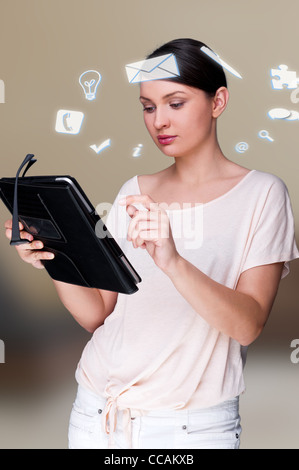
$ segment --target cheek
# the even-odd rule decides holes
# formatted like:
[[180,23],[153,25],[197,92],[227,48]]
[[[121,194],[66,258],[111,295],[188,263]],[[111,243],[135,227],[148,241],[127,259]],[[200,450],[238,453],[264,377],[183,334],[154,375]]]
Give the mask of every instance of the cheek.
[[185,126],[186,132],[193,133],[195,132],[193,131],[200,132],[204,132],[210,128],[211,122],[212,121],[211,112],[210,108],[202,108],[200,111],[196,110],[196,112],[192,113],[188,116],[188,120],[184,121],[189,124]]
[[149,128],[149,120],[150,122],[149,117],[150,117],[149,114],[148,114],[144,112],[143,115],[143,119],[146,127]]
[[153,135],[154,131],[155,131],[153,123],[153,118],[151,114],[146,114],[145,112],[144,117],[144,123],[150,135]]

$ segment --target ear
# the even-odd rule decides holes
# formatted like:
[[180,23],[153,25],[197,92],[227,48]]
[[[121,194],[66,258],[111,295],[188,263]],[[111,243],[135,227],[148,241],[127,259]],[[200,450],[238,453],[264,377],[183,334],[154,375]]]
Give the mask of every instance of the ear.
[[227,88],[225,87],[220,87],[216,92],[215,96],[214,96],[213,100],[212,117],[217,118],[222,114],[226,107],[229,99],[229,93]]

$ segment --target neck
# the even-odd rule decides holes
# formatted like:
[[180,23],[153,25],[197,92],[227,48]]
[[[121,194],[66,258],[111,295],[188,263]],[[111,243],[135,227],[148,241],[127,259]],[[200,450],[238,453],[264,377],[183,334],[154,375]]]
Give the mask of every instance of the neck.
[[210,145],[198,152],[188,155],[178,157],[174,157],[175,162],[171,167],[173,177],[179,185],[180,184],[197,185],[207,181],[221,176],[226,168],[229,162],[222,152],[217,141],[216,141],[214,145]]

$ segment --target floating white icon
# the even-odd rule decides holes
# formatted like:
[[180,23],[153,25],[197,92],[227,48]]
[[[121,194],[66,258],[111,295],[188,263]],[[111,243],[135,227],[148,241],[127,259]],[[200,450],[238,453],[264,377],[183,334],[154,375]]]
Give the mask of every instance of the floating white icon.
[[74,111],[61,109],[57,113],[56,124],[55,128],[56,132],[70,134],[78,134],[80,131],[84,117],[83,113],[78,111]]
[[138,146],[133,149],[133,157],[139,157],[141,154],[141,150],[143,146],[144,145],[140,144]]
[[258,136],[262,139],[266,139],[271,142],[275,141],[274,140],[269,134],[270,133],[266,130],[261,130],[260,132],[259,130]]
[[238,142],[240,143],[236,144],[235,149],[238,153],[242,153],[246,152],[249,148],[249,146],[247,142]]
[[103,142],[103,143],[98,146],[94,144],[89,147],[96,152],[98,154],[111,145],[111,139],[107,139],[107,140]]
[[172,54],[168,54],[161,56],[152,58],[126,65],[126,71],[129,83],[138,83],[151,80],[159,80],[179,76],[180,74],[175,56]]
[[3,80],[0,80],[0,103],[5,103],[5,84]]
[[289,121],[299,120],[299,112],[294,110],[290,110],[282,108],[273,108],[275,109],[271,109],[268,113],[268,116],[272,119],[286,120]]
[[238,78],[242,79],[242,77],[238,72],[225,62],[214,52],[207,47],[206,46],[202,46],[201,49],[203,52],[215,61],[220,65]]
[[83,89],[86,99],[90,101],[95,100],[98,86],[101,81],[101,75],[98,71],[92,70],[88,70],[80,75],[79,80],[80,85]]
[[285,88],[292,89],[296,89],[298,86],[299,81],[297,77],[296,71],[289,71],[287,65],[282,64],[276,69],[271,69],[271,76],[273,77],[271,81],[273,90],[274,89],[281,90]]

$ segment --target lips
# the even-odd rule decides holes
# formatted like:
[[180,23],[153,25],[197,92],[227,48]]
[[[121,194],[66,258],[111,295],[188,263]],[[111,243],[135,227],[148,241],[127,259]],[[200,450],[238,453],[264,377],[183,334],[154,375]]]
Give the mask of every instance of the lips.
[[178,136],[162,135],[158,135],[157,140],[158,138],[159,143],[163,145],[168,145],[172,143],[176,138]]

